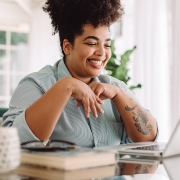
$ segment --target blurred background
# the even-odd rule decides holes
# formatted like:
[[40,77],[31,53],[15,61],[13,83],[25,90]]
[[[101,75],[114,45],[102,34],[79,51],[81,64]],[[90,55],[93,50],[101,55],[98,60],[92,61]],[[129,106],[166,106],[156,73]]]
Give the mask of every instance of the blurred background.
[[[111,27],[111,37],[115,42],[115,52],[119,57],[126,51],[137,45],[137,49],[132,53],[128,66],[130,79],[128,86],[140,83],[143,87],[133,90],[133,91],[143,106],[150,110],[156,119],[159,125],[159,141],[167,141],[178,120],[180,119],[180,75],[179,71],[180,67],[180,14],[180,0],[125,0],[123,2],[125,10],[125,14],[121,22],[114,23]],[[0,0],[0,107],[8,107],[11,96],[19,81],[23,77],[31,72],[37,71],[47,64],[53,65],[56,61],[62,57],[59,45],[59,40],[58,35],[52,35],[53,30],[51,24],[48,14],[44,13],[42,7],[46,0]]]

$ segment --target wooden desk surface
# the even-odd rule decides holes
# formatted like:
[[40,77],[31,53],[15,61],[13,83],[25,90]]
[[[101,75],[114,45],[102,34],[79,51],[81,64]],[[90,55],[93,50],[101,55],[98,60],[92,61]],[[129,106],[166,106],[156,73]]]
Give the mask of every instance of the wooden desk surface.
[[22,165],[14,171],[10,172],[7,174],[0,174],[0,180],[28,180],[44,180],[42,179],[49,180],[83,180],[87,179],[92,180],[148,180],[146,179],[155,180],[173,180],[180,179],[180,169],[179,171],[180,163],[180,155],[175,157],[167,158],[161,161],[148,162],[144,162],[139,159],[131,161],[123,160],[124,159],[119,160],[116,165],[100,167],[96,168],[84,169],[73,171],[63,171],[55,169],[46,168],[30,166],[26,166]]

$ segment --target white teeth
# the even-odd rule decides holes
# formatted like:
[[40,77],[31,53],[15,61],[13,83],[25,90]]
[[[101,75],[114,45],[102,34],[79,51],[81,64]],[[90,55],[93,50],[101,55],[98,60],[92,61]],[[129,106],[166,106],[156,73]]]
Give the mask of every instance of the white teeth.
[[99,61],[89,60],[90,62],[97,65],[101,65],[102,63],[102,61]]

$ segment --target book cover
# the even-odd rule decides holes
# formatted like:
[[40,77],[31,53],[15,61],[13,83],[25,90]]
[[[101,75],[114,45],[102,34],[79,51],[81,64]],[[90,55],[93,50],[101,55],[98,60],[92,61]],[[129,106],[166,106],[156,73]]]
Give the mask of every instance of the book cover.
[[62,171],[64,170],[50,168],[37,166],[31,165],[21,165],[15,170],[13,172],[23,176],[26,176],[32,178],[38,178],[48,180],[60,180],[58,179],[65,180],[80,180],[96,178],[106,178],[115,176],[116,166],[114,165],[97,167],[95,168],[90,168],[77,170],[71,171]]
[[107,165],[111,165],[116,163],[115,157],[115,153],[114,152],[110,152],[88,148],[80,148],[76,149],[65,151],[44,152],[35,151],[23,150],[21,152],[21,163],[24,164],[40,165],[41,166],[52,167],[65,170],[73,170],[77,169],[95,167]]

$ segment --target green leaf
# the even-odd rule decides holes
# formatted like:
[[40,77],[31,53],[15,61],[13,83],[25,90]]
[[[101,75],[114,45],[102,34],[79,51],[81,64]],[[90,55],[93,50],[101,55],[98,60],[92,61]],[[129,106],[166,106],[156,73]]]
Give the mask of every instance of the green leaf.
[[105,69],[107,70],[111,70],[112,72],[112,70],[117,68],[119,66],[115,63],[115,59],[112,57],[111,57],[108,62]]
[[139,84],[135,86],[130,86],[130,88],[128,89],[132,90],[137,88],[141,88],[142,86],[143,85]]
[[136,48],[136,46],[134,46],[133,48],[134,49],[128,50],[122,55],[121,56],[120,63],[125,66],[130,59],[129,57]]
[[[134,51],[136,48],[136,46],[135,46],[131,49],[126,51],[125,53],[121,55],[119,59],[117,57],[115,53],[114,39],[113,41],[112,39],[111,44],[111,49],[112,53],[111,57],[107,63],[106,67],[105,68],[108,72],[108,74],[122,81],[127,84],[130,79],[131,79],[128,74],[129,70],[127,67],[127,65],[130,60],[130,56]],[[141,88],[141,84],[137,84],[139,85],[129,87],[131,90],[137,88]],[[120,63],[118,64],[117,65],[117,60]]]

